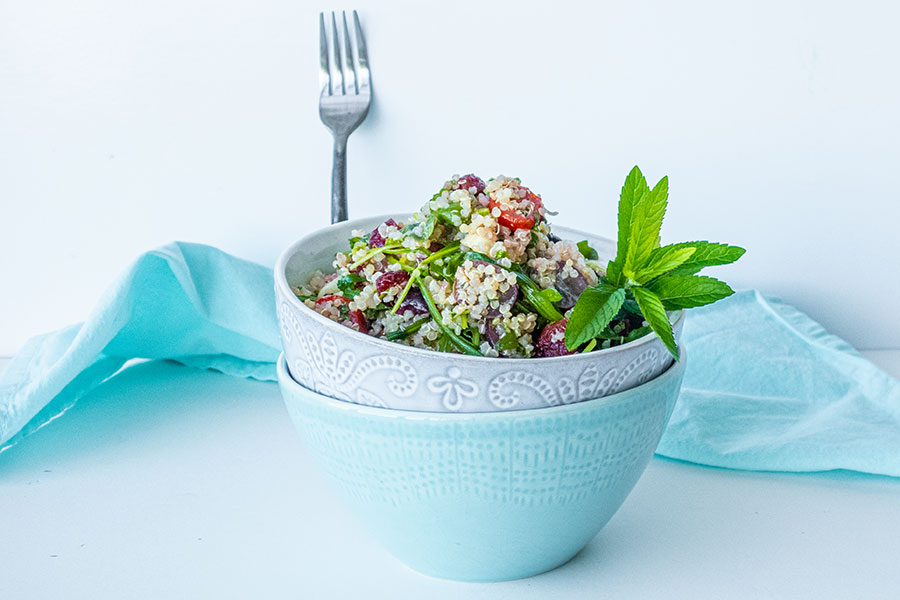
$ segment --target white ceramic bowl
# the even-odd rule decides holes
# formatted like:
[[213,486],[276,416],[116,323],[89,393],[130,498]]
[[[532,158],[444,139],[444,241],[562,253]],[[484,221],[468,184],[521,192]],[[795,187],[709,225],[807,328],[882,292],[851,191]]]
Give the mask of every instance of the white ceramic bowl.
[[[381,216],[337,223],[317,231],[296,242],[281,255],[275,268],[276,303],[286,361],[293,378],[304,386],[334,398],[377,407],[436,412],[483,412],[537,408],[590,400],[626,390],[660,375],[674,360],[655,333],[614,348],[559,357],[519,359],[477,357],[424,350],[362,334],[328,319],[303,304],[292,292],[292,287],[302,283],[317,269],[328,273],[335,253],[346,249],[352,229],[372,230],[390,216]],[[588,240],[604,262],[615,254],[614,241],[562,227],[552,228],[561,239]],[[680,311],[673,322],[676,340],[680,338],[684,314]],[[409,215],[389,215],[401,219]]]

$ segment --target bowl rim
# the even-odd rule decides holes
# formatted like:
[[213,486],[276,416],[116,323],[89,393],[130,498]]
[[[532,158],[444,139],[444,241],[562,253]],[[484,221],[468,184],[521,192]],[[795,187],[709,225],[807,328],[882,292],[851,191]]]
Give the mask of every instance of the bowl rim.
[[[291,306],[306,311],[311,318],[343,335],[359,336],[372,343],[398,353],[426,359],[431,358],[451,357],[455,360],[478,362],[502,360],[504,365],[524,367],[530,364],[566,361],[570,362],[599,360],[604,356],[636,348],[660,339],[653,331],[635,340],[621,345],[589,352],[551,357],[509,358],[478,356],[441,352],[412,347],[362,333],[344,326],[324,316],[307,306],[296,297],[292,290],[285,273],[288,262],[310,239],[331,230],[347,227],[370,222],[382,222],[390,218],[401,218],[410,217],[413,213],[397,213],[365,217],[334,223],[306,234],[285,249],[280,255],[276,263],[274,271],[275,284],[283,298],[287,298]],[[614,240],[560,225],[561,228],[578,235],[602,240],[614,244]],[[682,323],[685,317],[685,310],[672,311],[678,314],[672,323],[673,329],[677,329]]]
[[637,400],[641,396],[667,384],[672,379],[680,377],[686,368],[687,353],[683,346],[679,346],[679,359],[668,366],[662,373],[650,380],[631,388],[610,395],[564,404],[534,408],[496,410],[479,412],[430,411],[418,411],[371,406],[334,398],[310,389],[296,381],[290,374],[285,354],[281,352],[276,363],[277,378],[280,387],[292,389],[324,403],[331,408],[374,417],[418,421],[487,421],[520,417],[562,416],[603,406]]

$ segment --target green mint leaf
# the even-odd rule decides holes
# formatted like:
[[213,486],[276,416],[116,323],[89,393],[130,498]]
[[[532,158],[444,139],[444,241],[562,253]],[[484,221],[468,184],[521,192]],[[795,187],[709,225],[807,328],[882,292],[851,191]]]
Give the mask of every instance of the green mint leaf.
[[638,272],[647,265],[652,251],[660,246],[660,231],[667,205],[668,195],[668,177],[663,177],[652,190],[647,192],[638,200],[633,209],[629,237],[622,272],[627,278],[635,279]]
[[671,324],[665,310],[662,302],[658,296],[648,289],[640,287],[633,287],[631,289],[644,317],[654,332],[658,335],[672,355],[678,360],[678,353]]
[[565,345],[569,350],[573,350],[592,339],[603,331],[618,313],[625,301],[625,290],[602,282],[599,286],[585,289],[578,299],[567,324],[565,332]]
[[598,254],[596,250],[589,245],[587,240],[583,240],[577,243],[578,249],[583,256],[588,260],[598,260]]
[[620,265],[624,264],[631,232],[631,226],[634,208],[638,202],[649,189],[645,179],[639,168],[635,166],[627,177],[621,191],[618,207],[618,222],[617,253],[615,261]]
[[673,270],[672,274],[683,275],[693,275],[706,267],[733,263],[743,256],[745,249],[740,247],[726,244],[703,241],[693,241],[670,245],[675,248],[681,248],[694,247],[695,251],[690,258]]
[[677,247],[674,245],[667,245],[653,250],[650,254],[649,261],[646,267],[634,274],[633,278],[636,283],[643,284],[671,271],[689,259],[695,253],[696,248],[688,246],[686,247]]
[[726,283],[712,277],[691,275],[665,275],[647,287],[662,301],[667,310],[672,310],[702,306],[713,303],[735,293]]
[[624,283],[621,279],[622,274],[621,263],[615,260],[610,260],[607,266],[606,273],[606,278],[613,286],[622,286]]

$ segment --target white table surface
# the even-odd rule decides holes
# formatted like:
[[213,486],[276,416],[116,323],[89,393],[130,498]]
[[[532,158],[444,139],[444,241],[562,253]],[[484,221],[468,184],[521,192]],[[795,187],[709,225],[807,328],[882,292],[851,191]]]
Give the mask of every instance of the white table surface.
[[[464,584],[432,579],[409,570],[381,549],[337,500],[307,456],[287,416],[276,385],[237,379],[159,361],[131,366],[78,403],[66,415],[0,456],[0,598],[311,598],[491,598],[815,598],[900,598],[900,480],[841,472],[802,475],[736,472],[654,458],[636,488],[604,530],[570,564],[535,578],[495,584]],[[900,373],[900,351],[872,351],[865,354],[897,377]]]

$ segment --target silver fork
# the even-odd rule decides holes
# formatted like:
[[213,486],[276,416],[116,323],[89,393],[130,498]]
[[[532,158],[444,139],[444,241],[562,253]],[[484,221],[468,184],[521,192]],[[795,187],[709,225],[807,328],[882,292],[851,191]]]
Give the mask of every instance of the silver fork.
[[326,30],[324,14],[320,12],[320,80],[321,90],[319,104],[320,119],[331,130],[334,140],[332,183],[331,216],[332,223],[348,220],[346,185],[346,149],[348,137],[367,116],[371,100],[370,81],[367,51],[357,12],[353,10],[356,52],[355,60],[345,12],[342,11],[343,29],[343,46],[339,37],[335,14],[331,12],[332,50],[330,54]]

